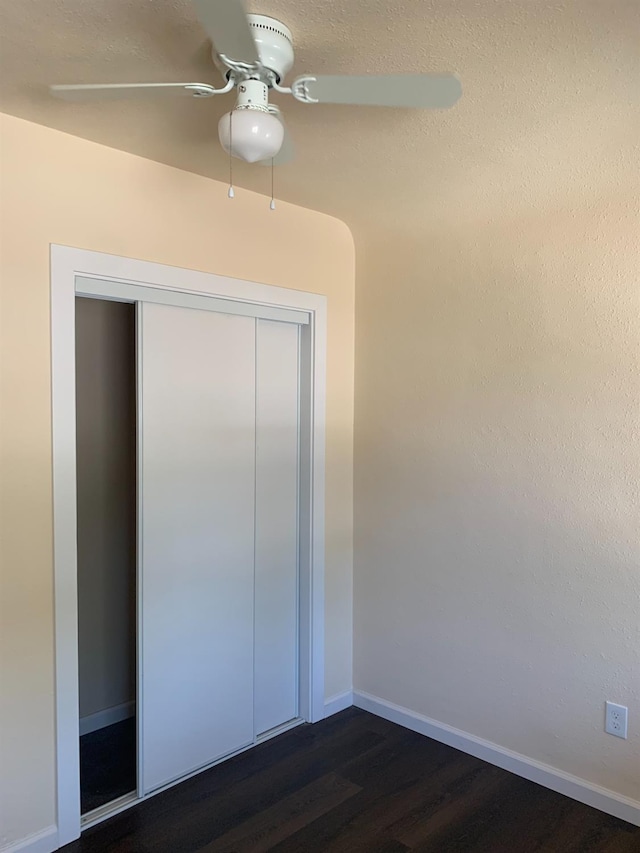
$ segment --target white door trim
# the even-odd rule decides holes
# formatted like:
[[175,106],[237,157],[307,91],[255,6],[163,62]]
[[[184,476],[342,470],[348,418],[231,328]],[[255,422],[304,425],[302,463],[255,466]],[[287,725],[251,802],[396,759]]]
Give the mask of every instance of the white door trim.
[[178,291],[167,287],[157,287],[145,284],[139,285],[135,283],[76,276],[76,293],[85,296],[131,303],[141,301],[177,307],[185,307],[230,314],[247,316],[297,324],[309,324],[309,312],[267,305],[260,303],[222,298],[212,294],[197,293],[183,289]]
[[[300,612],[300,717],[312,723],[324,718],[324,573],[326,342],[326,296],[58,245],[51,245],[52,440],[53,474],[56,762],[58,844],[62,846],[80,836],[78,664],[76,518],[75,337],[75,295],[101,296],[98,283],[83,290],[78,278],[117,282],[117,297],[105,287],[104,298],[123,298],[123,286],[130,285],[131,302],[140,299],[140,288],[164,288],[175,293],[211,296],[244,304],[239,313],[250,311],[273,318],[275,309],[291,312],[290,319],[301,324],[301,370],[307,379],[301,401],[306,417],[301,413]],[[294,312],[308,313],[308,324]]]

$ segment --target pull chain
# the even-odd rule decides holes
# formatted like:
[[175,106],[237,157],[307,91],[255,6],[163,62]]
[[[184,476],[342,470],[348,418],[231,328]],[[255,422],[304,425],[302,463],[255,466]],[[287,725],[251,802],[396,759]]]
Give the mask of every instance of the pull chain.
[[232,155],[233,149],[233,109],[229,115],[229,181],[228,198],[234,198],[233,177]]
[[271,161],[271,191],[270,210],[275,210],[276,204],[275,206],[274,191],[274,159],[272,156]]

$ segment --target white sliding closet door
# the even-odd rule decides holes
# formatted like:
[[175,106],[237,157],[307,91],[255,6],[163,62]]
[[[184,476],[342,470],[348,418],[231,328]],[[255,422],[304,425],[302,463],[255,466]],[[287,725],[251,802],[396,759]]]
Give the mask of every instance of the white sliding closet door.
[[141,355],[140,384],[141,529],[140,533],[141,667],[142,701],[141,758],[143,789],[147,793],[252,742],[254,737],[254,560],[256,319],[250,317],[144,303],[139,338]]
[[259,735],[298,716],[298,478],[298,384],[299,326],[261,319],[257,321],[256,351],[257,361],[256,384],[256,521],[255,564],[255,732]]

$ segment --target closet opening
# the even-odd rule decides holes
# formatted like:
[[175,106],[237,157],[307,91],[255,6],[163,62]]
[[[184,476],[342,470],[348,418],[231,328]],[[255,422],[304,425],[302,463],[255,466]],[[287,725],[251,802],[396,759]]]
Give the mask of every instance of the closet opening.
[[326,299],[312,294],[59,246],[51,246],[51,290],[57,789],[57,842],[63,846],[103,820],[296,725],[324,718],[324,467],[326,339]]
[[78,633],[80,748],[80,797],[82,818],[128,795],[135,795],[137,788],[136,663],[136,457],[136,325],[134,304],[76,296],[76,441]]

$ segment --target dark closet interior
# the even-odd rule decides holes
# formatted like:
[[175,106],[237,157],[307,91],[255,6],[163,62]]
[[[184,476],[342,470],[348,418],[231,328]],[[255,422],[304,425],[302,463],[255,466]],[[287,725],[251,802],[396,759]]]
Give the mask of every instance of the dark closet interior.
[[77,521],[80,750],[81,812],[85,814],[136,790],[136,358],[135,305],[80,297],[76,299]]

